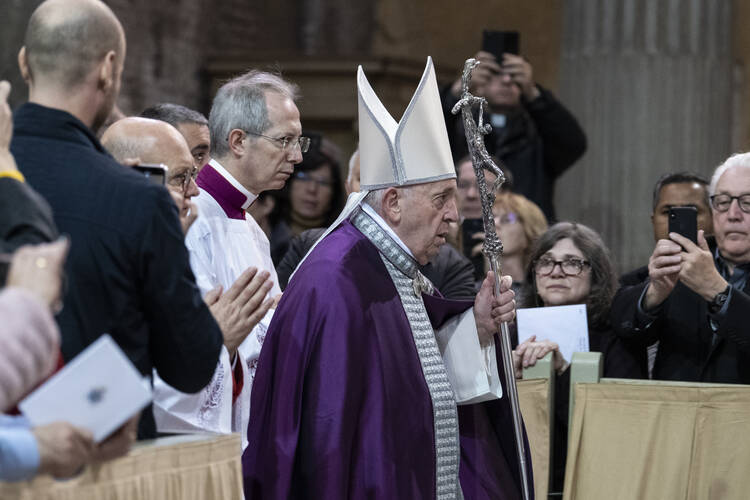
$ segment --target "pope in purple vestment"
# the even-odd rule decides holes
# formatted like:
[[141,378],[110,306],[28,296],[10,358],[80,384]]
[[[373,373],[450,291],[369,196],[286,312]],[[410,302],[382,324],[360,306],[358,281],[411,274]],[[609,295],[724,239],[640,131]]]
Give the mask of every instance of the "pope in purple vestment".
[[[247,447],[242,458],[246,499],[316,498],[337,499],[350,498],[415,499],[436,498],[435,440],[432,405],[405,310],[376,246],[347,220],[319,244],[297,271],[284,294],[269,329],[261,355],[253,389]],[[520,499],[519,470],[515,451],[510,408],[505,397],[482,403],[458,406],[460,445],[460,485],[465,499]],[[471,307],[471,302],[446,300],[436,295],[422,295],[433,328],[439,327],[446,319]]]

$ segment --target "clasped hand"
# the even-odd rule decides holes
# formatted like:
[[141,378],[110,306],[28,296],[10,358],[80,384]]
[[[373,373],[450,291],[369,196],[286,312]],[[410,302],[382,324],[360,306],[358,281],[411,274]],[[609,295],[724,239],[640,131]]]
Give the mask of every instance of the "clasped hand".
[[498,297],[494,297],[493,289],[495,277],[494,273],[490,271],[483,282],[479,292],[475,298],[474,315],[480,342],[480,345],[484,347],[492,343],[494,335],[502,323],[512,321],[515,317],[515,294],[511,288],[512,280],[511,276],[503,276],[500,281],[500,293]]

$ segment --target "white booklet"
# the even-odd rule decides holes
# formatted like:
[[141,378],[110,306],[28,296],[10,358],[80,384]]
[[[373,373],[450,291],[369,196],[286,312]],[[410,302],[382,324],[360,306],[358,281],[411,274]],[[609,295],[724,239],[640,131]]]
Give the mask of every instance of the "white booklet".
[[518,338],[519,344],[536,334],[536,341],[550,340],[558,344],[562,355],[566,361],[571,362],[572,352],[589,352],[588,328],[585,304],[578,305],[556,306],[520,309],[516,311],[517,316]]
[[149,379],[142,376],[109,335],[104,334],[66,365],[48,381],[19,403],[19,409],[30,420],[32,427],[62,421],[91,431],[96,442],[100,442],[148,404],[152,398],[152,391]]

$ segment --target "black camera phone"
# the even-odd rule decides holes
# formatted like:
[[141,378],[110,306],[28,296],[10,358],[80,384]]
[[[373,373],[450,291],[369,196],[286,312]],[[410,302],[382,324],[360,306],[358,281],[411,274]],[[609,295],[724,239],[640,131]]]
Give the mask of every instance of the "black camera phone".
[[[464,244],[471,244],[470,248],[474,246],[480,240],[476,239],[472,240],[474,234],[484,232],[484,224],[483,219],[479,218],[475,219],[464,219],[462,223],[462,227],[464,242]],[[470,242],[474,241],[474,243]]]
[[668,231],[677,233],[691,240],[692,242],[697,244],[697,209],[693,206],[675,206],[668,209]]
[[520,55],[520,36],[518,31],[483,30],[482,50],[491,53],[497,58],[498,62],[502,62],[502,57],[503,53],[508,53],[516,55]]
[[483,279],[485,273],[484,268],[484,257],[480,252],[477,256],[471,257],[472,248],[482,241],[474,237],[475,233],[484,233],[484,228],[483,219],[478,218],[476,219],[464,219],[461,225],[463,242],[463,254],[471,261],[474,268],[474,274],[475,280],[479,280]]
[[162,164],[141,164],[139,165],[134,165],[133,168],[141,173],[151,181],[157,184],[161,185],[165,185],[166,181],[167,167]]

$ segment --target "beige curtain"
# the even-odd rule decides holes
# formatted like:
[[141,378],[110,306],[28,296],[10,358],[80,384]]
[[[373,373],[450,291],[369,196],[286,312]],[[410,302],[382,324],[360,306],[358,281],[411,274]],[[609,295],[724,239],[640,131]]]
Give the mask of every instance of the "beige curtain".
[[527,380],[517,380],[519,402],[529,441],[533,468],[535,497],[542,500],[547,497],[549,473],[550,445],[550,408],[549,395],[550,383],[549,379],[531,379]]
[[750,386],[693,386],[610,384],[577,384],[575,388],[576,402],[568,450],[564,500],[582,499],[641,500],[725,500],[750,498]]
[[240,436],[236,435],[193,439],[188,442],[182,442],[185,438],[168,438],[134,448],[128,455],[120,459],[97,466],[88,467],[81,475],[66,481],[56,481],[48,477],[41,477],[25,483],[0,483],[0,497],[4,500],[188,500],[243,500]]

